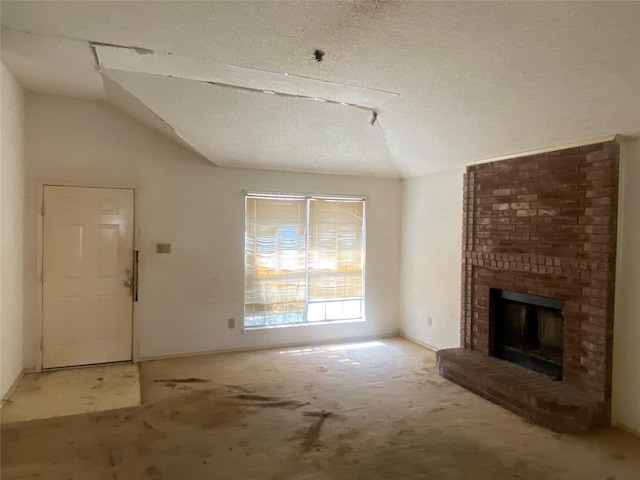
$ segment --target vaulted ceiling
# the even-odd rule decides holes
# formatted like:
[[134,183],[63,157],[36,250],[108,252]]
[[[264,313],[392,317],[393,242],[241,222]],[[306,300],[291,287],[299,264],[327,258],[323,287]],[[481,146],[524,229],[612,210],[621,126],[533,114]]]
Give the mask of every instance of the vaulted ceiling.
[[220,166],[395,177],[410,177],[456,167],[469,162],[613,134],[640,136],[640,2],[221,2],[111,2],[1,1],[2,60],[27,90],[110,102],[115,107],[135,117]]

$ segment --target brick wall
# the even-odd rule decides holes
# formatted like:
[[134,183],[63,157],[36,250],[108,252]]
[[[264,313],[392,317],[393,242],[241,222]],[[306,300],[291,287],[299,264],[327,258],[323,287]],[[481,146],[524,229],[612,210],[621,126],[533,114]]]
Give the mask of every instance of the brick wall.
[[464,348],[486,354],[491,352],[491,328],[489,310],[489,289],[496,288],[564,300],[564,336],[563,383],[595,395],[602,401],[608,402],[611,394],[612,349],[619,147],[616,142],[607,142],[553,152],[468,167],[464,183],[464,209],[461,342]]

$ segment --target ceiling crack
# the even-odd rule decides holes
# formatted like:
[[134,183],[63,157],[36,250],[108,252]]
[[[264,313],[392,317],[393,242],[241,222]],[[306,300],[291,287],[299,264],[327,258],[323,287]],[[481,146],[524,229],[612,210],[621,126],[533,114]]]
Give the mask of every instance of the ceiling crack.
[[211,81],[193,80],[191,81],[198,81],[209,84],[214,86],[253,93],[266,94],[284,98],[305,99],[318,101],[330,104],[346,106],[369,112],[376,117],[378,115],[375,108],[360,105],[353,103],[344,102],[323,98],[297,94],[292,94],[288,93],[241,86]]

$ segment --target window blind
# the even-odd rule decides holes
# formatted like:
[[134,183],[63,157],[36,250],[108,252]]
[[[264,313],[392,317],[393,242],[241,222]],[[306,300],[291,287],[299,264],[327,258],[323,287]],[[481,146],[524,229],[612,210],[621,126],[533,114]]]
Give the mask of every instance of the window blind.
[[311,199],[309,213],[309,279],[308,294],[310,300],[350,298],[362,298],[362,268],[363,264],[362,245],[364,202],[358,201]]
[[323,321],[362,317],[364,250],[364,201],[360,199],[247,195],[245,225],[245,327],[296,324],[314,321]]
[[302,199],[276,199],[247,197],[246,204],[245,276],[245,314],[270,313],[303,313],[305,308],[306,290],[306,201]]

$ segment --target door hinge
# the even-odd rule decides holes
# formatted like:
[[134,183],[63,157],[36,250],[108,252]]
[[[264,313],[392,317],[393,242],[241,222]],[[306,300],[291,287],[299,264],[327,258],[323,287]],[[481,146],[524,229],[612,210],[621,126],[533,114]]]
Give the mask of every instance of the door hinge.
[[43,351],[43,337],[41,337],[40,342],[40,350],[42,354]]
[[44,283],[44,272],[42,267],[40,274],[40,282],[43,283]]
[[41,215],[44,216],[45,212],[45,206],[44,201],[41,205]]

